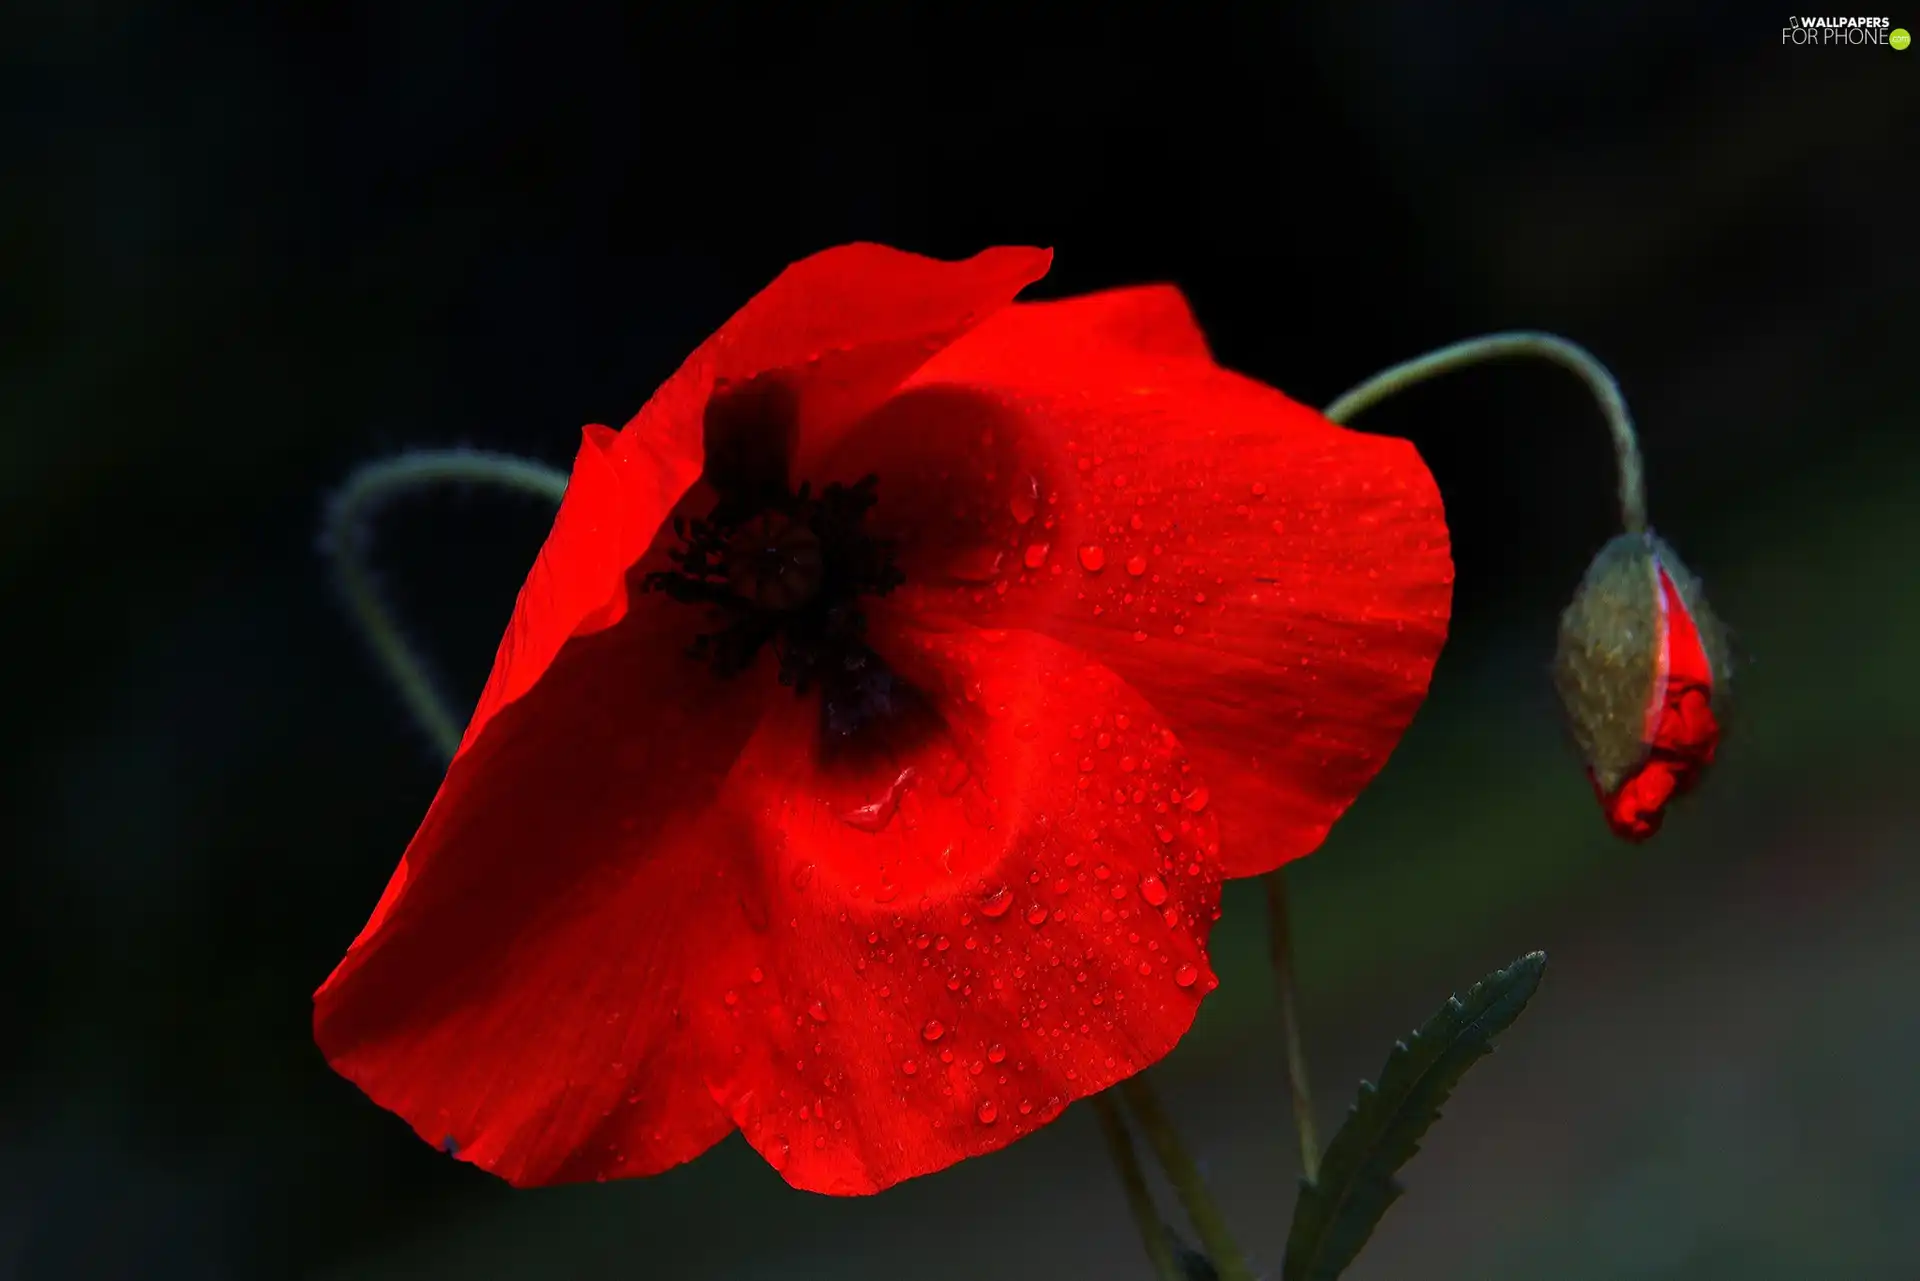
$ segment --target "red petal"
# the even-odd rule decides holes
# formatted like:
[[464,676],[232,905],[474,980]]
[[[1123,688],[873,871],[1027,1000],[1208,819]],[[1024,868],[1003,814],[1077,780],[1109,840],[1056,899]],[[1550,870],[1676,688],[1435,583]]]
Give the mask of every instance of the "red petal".
[[589,427],[555,526],[524,586],[463,743],[464,751],[490,718],[533,686],[569,637],[613,624],[627,611],[626,571],[646,552],[662,522],[701,472],[705,406],[716,387],[780,371],[799,399],[799,454],[805,458],[830,446],[846,426],[879,404],[928,358],[1047,272],[1051,251],[1014,247],[990,249],[960,263],[943,262],[873,244],[854,244],[823,251],[791,265],[701,345],[619,433]]
[[896,598],[919,615],[1035,629],[1097,656],[1166,716],[1211,784],[1229,875],[1254,875],[1311,851],[1386,759],[1422,699],[1447,626],[1452,572],[1440,494],[1408,442],[1347,431],[1266,386],[1216,367],[1178,291],[1156,286],[1004,309],[927,364],[822,467],[824,480],[877,471],[883,479],[874,523],[899,539],[908,583]]
[[1711,708],[1712,669],[1694,621],[1664,567],[1658,570],[1663,599],[1665,663],[1656,705],[1650,710],[1651,739],[1647,761],[1610,796],[1601,794],[1605,816],[1616,834],[1629,841],[1643,841],[1658,832],[1669,800],[1690,790],[1715,758],[1720,730]]
[[701,1067],[700,1022],[720,999],[727,949],[749,933],[734,887],[741,843],[711,819],[712,800],[763,708],[766,683],[689,681],[683,650],[700,614],[655,597],[640,597],[621,624],[567,645],[532,691],[504,709],[456,761],[367,929],[316,996],[315,1037],[333,1065],[433,1143],[451,1138],[461,1156],[519,1185],[654,1172],[698,1155],[733,1127],[707,1091]]
[[729,796],[767,854],[758,883],[766,928],[753,939],[765,983],[751,987],[739,975],[730,1052],[714,1065],[716,1090],[749,1140],[795,1187],[834,1194],[863,1194],[1003,1146],[1055,1117],[1069,1104],[1143,1068],[1173,1047],[1214,982],[1203,948],[1218,905],[1217,841],[1211,816],[1180,802],[1205,790],[1145,701],[1105,669],[1047,638],[1021,633],[907,633],[881,608],[871,634],[893,669],[929,696],[919,715],[895,720],[877,757],[821,758],[816,703],[787,701],[743,754]]

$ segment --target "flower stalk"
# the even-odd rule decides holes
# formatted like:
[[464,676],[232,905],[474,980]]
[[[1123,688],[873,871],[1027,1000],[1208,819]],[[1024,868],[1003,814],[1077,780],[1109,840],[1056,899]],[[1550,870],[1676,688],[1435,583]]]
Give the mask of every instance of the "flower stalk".
[[1623,526],[1627,533],[1640,534],[1647,526],[1644,474],[1633,422],[1617,382],[1602,363],[1582,346],[1552,334],[1534,331],[1513,331],[1486,335],[1455,343],[1381,371],[1337,398],[1322,412],[1332,422],[1344,424],[1357,414],[1409,388],[1439,375],[1495,360],[1523,357],[1543,359],[1561,366],[1579,376],[1593,394],[1609,429],[1618,465],[1618,496]]
[[1125,1080],[1118,1087],[1143,1129],[1221,1281],[1252,1281],[1252,1274],[1228,1230],[1224,1218],[1153,1087],[1143,1072]]
[[445,759],[452,760],[463,732],[456,714],[400,628],[396,615],[383,598],[370,563],[373,520],[392,500],[444,485],[478,484],[544,498],[557,504],[566,492],[567,474],[539,462],[505,454],[461,449],[415,450],[358,466],[329,500],[324,517],[321,545],[333,567],[338,587],[361,632],[396,689],[405,707]]
[[1094,1095],[1090,1100],[1141,1238],[1143,1246],[1161,1281],[1184,1281],[1173,1253],[1166,1229],[1160,1218],[1123,1116],[1110,1091]]
[[1319,1177],[1320,1151],[1313,1113],[1313,1104],[1299,1021],[1291,937],[1289,904],[1283,867],[1263,876],[1268,915],[1270,956],[1276,982],[1285,1046],[1287,1074],[1303,1176],[1308,1183],[1316,1183]]

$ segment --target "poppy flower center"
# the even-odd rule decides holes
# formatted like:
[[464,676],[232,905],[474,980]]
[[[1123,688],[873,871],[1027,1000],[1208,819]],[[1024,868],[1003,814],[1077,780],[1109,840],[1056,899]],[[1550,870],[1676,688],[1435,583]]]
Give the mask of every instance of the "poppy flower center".
[[690,652],[723,678],[741,674],[768,645],[778,656],[780,681],[804,696],[818,686],[822,693],[822,731],[830,738],[847,739],[870,720],[891,713],[907,691],[864,640],[865,621],[858,604],[863,595],[885,595],[905,580],[893,561],[893,545],[863,530],[864,519],[877,500],[878,477],[870,474],[852,485],[832,483],[815,494],[810,483],[787,487],[783,399],[759,391],[709,409],[709,464],[705,476],[717,499],[704,519],[673,518],[673,529],[681,544],[667,553],[676,568],[647,574],[643,585],[681,602],[708,607],[718,629],[698,636]]

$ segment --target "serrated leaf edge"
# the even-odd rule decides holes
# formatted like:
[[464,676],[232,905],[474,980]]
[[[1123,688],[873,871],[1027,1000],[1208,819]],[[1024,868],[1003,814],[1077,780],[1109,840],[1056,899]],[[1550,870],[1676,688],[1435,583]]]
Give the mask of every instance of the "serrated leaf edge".
[[[1421,1085],[1446,1059],[1450,1050],[1465,1043],[1473,1050],[1409,1138],[1407,1154],[1392,1166],[1395,1173],[1420,1152],[1420,1142],[1469,1067],[1493,1052],[1493,1038],[1510,1026],[1526,1008],[1544,975],[1546,953],[1535,950],[1478,980],[1463,999],[1455,994],[1405,1040],[1396,1041],[1379,1075],[1379,1084],[1363,1080],[1345,1122],[1327,1147],[1318,1184],[1302,1180],[1283,1264],[1283,1281],[1317,1281],[1345,1270],[1404,1189],[1391,1172],[1382,1181],[1382,1200],[1359,1242],[1335,1272],[1322,1274],[1321,1246],[1333,1237],[1342,1211],[1361,1184],[1378,1140],[1348,1157],[1354,1122],[1382,1108],[1387,1123],[1373,1128],[1384,1133],[1409,1100],[1421,1094]],[[1322,1217],[1312,1256],[1301,1264],[1296,1245],[1306,1215],[1316,1201],[1329,1207]],[[1388,1106],[1381,1091],[1421,1049],[1434,1046],[1430,1060],[1413,1069],[1404,1089],[1395,1092],[1400,1101]],[[1459,1025],[1450,1038],[1437,1039],[1484,994],[1488,1006]],[[1340,1180],[1338,1196],[1327,1197],[1328,1173],[1350,1163],[1353,1171]],[[1503,995],[1512,1003],[1503,1014]]]

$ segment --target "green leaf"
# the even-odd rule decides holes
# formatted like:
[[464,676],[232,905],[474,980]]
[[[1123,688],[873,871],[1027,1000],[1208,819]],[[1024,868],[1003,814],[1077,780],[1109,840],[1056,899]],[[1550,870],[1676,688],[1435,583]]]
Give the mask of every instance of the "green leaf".
[[1347,1119],[1327,1147],[1317,1182],[1302,1182],[1283,1263],[1283,1281],[1333,1281],[1350,1265],[1402,1189],[1393,1176],[1420,1150],[1418,1144],[1469,1067],[1493,1050],[1492,1039],[1515,1021],[1537,988],[1547,963],[1544,952],[1533,952],[1480,980],[1463,999],[1454,997],[1405,1042],[1396,1044],[1381,1073],[1378,1087],[1364,1081]]

